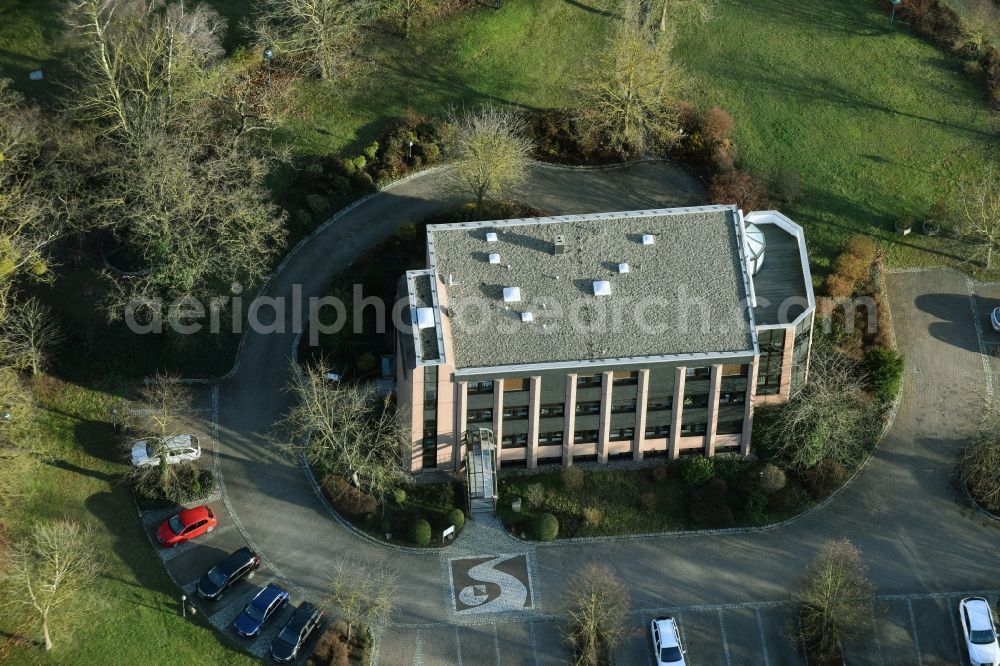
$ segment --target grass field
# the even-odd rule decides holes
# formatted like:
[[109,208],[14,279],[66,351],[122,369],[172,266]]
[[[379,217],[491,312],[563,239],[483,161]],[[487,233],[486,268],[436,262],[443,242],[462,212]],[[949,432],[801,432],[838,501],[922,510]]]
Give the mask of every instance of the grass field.
[[[44,406],[43,427],[60,452],[54,464],[38,464],[30,475],[29,495],[5,512],[4,521],[15,541],[28,531],[32,521],[67,518],[92,525],[105,569],[96,585],[99,600],[93,611],[70,634],[57,630],[54,636],[55,650],[47,655],[35,647],[15,647],[3,662],[9,664],[248,664],[256,662],[227,646],[221,636],[204,625],[180,618],[177,589],[169,579],[141,528],[127,485],[121,482],[122,469],[115,432],[104,422],[109,408],[109,395],[45,378],[34,386]],[[0,639],[19,634],[16,622],[0,616]]]

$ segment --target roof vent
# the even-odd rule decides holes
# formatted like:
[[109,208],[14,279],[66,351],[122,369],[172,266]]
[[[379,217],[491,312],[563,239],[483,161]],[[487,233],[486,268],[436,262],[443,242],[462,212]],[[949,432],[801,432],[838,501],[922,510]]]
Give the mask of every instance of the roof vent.
[[611,282],[604,280],[594,281],[593,284],[594,296],[606,296],[611,294]]
[[643,234],[642,239],[642,244],[647,245],[655,245],[655,236],[651,234]]
[[417,326],[419,330],[422,330],[434,327],[435,323],[434,318],[433,308],[426,307],[417,308]]
[[522,312],[520,316],[522,322],[530,323],[534,321],[533,313],[529,312]]
[[499,264],[500,262],[500,255],[495,253],[491,253],[488,257],[490,265],[491,264]]
[[486,241],[489,242],[497,242],[498,238],[496,233],[494,232],[488,232],[486,235]]
[[559,255],[567,253],[567,246],[565,236],[561,235],[556,235],[554,240],[553,247],[553,255]]
[[618,264],[618,272],[622,274],[629,273],[630,269],[629,264],[624,262]]
[[520,302],[521,298],[520,289],[517,287],[505,287],[503,290],[503,299],[505,303],[513,303]]

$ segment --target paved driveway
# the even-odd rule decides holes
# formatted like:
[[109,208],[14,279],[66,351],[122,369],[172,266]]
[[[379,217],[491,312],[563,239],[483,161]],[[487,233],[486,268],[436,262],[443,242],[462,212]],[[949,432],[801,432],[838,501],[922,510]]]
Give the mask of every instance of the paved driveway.
[[[348,557],[390,562],[402,572],[399,611],[379,647],[380,663],[557,663],[566,659],[555,620],[565,582],[579,566],[594,560],[612,565],[631,589],[636,625],[642,628],[653,614],[669,611],[680,617],[693,663],[795,663],[794,651],[783,637],[788,587],[826,538],[848,537],[862,549],[881,598],[873,613],[877,630],[857,650],[870,663],[951,663],[957,649],[947,610],[957,592],[997,588],[994,557],[1000,541],[997,527],[964,506],[953,484],[949,465],[960,442],[974,427],[989,380],[986,336],[974,313],[989,290],[977,295],[964,277],[950,270],[890,275],[890,299],[900,345],[908,361],[901,406],[894,427],[863,472],[826,506],[785,527],[761,532],[723,535],[680,535],[541,545],[521,544],[485,527],[467,531],[451,549],[419,553],[387,549],[358,538],[333,521],[297,466],[282,455],[268,436],[271,425],[287,404],[286,385],[293,335],[246,336],[237,371],[217,386],[217,462],[235,531],[264,556],[269,571],[304,596],[321,597],[332,561]],[[341,216],[294,253],[266,290],[270,296],[291,295],[293,284],[302,284],[305,296],[322,293],[329,279],[356,255],[403,222],[417,220],[440,207],[441,175],[434,172],[389,189]],[[689,204],[697,195],[660,164],[649,164],[608,171],[567,171],[538,166],[523,200],[544,209],[562,213]],[[475,616],[456,613],[449,584],[449,560],[461,556],[489,556],[524,553],[530,563],[533,607]],[[644,632],[623,648],[623,663],[644,663]],[[174,575],[182,585],[200,573],[194,568]]]

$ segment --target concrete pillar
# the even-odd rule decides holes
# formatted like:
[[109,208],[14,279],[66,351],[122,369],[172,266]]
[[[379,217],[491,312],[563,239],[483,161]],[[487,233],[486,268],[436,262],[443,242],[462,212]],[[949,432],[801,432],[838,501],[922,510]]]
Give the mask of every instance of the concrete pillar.
[[608,447],[610,432],[612,390],[613,380],[613,372],[608,371],[602,373],[600,415],[597,447],[597,463],[606,463],[608,459]]
[[494,383],[493,432],[495,441],[497,461],[497,470],[501,467],[502,440],[503,432],[503,401],[504,379],[495,379]]
[[678,441],[680,434],[683,410],[684,389],[686,378],[686,367],[680,366],[675,369],[675,379],[674,392],[672,400],[672,419],[670,428],[668,450],[669,459],[673,460],[677,459],[679,455],[678,446]]
[[647,399],[650,369],[639,369],[637,390],[636,407],[636,419],[634,428],[633,451],[633,460],[640,462],[643,458],[642,446],[645,440],[645,428],[647,412]]
[[566,395],[564,411],[563,467],[568,467],[573,465],[573,452],[575,432],[575,411],[576,399],[577,377],[577,373],[569,373],[566,377]]
[[437,393],[437,445],[436,458],[438,467],[447,465],[452,459],[456,442],[456,434],[455,401],[458,396],[454,382],[454,369],[449,365],[439,365],[438,370]]
[[457,472],[461,467],[464,457],[464,438],[467,427],[467,397],[468,383],[465,381],[458,381],[455,385],[456,396],[455,403],[455,417],[456,423],[454,443],[452,457],[453,467]]
[[528,426],[527,439],[527,467],[534,470],[537,466],[538,431],[540,412],[541,384],[541,376],[533,376],[530,378],[529,389]]
[[743,423],[743,428],[741,436],[741,454],[745,456],[750,454],[754,404],[759,366],[759,357],[755,356],[749,368],[745,404],[745,411]]
[[710,457],[715,455],[716,426],[717,427],[719,403],[719,395],[721,386],[722,366],[717,364],[711,366],[710,375],[710,384],[707,422],[705,440],[705,455]]
[[410,387],[410,420],[413,444],[411,450],[410,471],[419,473],[423,468],[422,458],[423,448],[424,390],[424,366],[416,366],[413,371]]

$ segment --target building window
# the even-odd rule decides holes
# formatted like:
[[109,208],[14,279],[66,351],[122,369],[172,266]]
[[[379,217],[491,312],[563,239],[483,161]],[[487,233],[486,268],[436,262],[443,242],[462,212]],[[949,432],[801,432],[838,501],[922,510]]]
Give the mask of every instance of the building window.
[[719,399],[719,403],[723,405],[741,405],[745,404],[746,394],[742,390],[737,392],[726,392],[720,393]]
[[690,379],[691,378],[698,379],[710,377],[710,367],[688,367],[686,370],[686,377]]
[[491,394],[494,390],[494,382],[490,379],[489,381],[471,382],[467,383],[467,393],[471,395],[482,394]]
[[660,425],[656,426],[650,426],[645,429],[645,437],[650,439],[665,438],[669,436],[670,429],[670,425]]
[[708,394],[695,394],[693,395],[685,395],[683,402],[685,408],[702,408],[707,407],[709,400]]
[[577,416],[578,415],[599,414],[601,405],[600,401],[588,401],[584,402],[577,402],[575,408]]
[[721,370],[721,375],[724,377],[746,377],[748,374],[748,370],[749,366],[746,364],[723,364]]
[[717,424],[716,431],[717,434],[741,434],[743,430],[743,420],[735,420],[733,421],[721,422]]
[[484,408],[482,409],[469,409],[467,412],[467,423],[482,423],[486,422],[489,423],[493,421],[493,408]]
[[436,435],[437,427],[436,411],[437,407],[437,388],[438,368],[434,366],[427,366],[424,373],[424,435],[422,443],[422,462],[423,468],[437,468],[437,439]]
[[527,445],[527,434],[518,434],[516,435],[506,435],[502,437],[502,448],[525,448]]
[[636,410],[636,400],[631,400],[630,402],[614,405],[613,405],[611,409],[612,413],[634,413]]
[[613,385],[618,386],[637,385],[639,375],[638,371],[617,371],[613,373]]
[[563,444],[564,434],[561,430],[560,431],[552,432],[539,433],[538,440],[539,445],[559,445]]
[[634,428],[620,428],[616,429],[611,429],[609,436],[609,440],[613,441],[630,440],[634,439]]
[[503,420],[522,420],[528,418],[528,406],[514,406],[512,407],[503,408]]
[[600,387],[602,383],[602,374],[595,374],[591,375],[579,375],[577,378],[577,387],[581,388]]
[[574,432],[574,443],[596,443],[598,439],[598,430],[586,430],[584,431],[578,431]]
[[707,431],[707,423],[696,423],[683,425],[682,424],[680,432],[681,436],[694,436],[705,435]]
[[544,404],[540,406],[540,417],[560,417],[564,416],[565,409],[565,405],[561,403],[554,403],[550,404]]
[[512,378],[510,379],[505,379],[503,385],[503,391],[505,392],[527,391],[529,389],[530,381],[528,378]]
[[671,396],[666,398],[657,398],[650,401],[647,407],[647,411],[667,411],[672,409],[672,400]]
[[780,390],[785,337],[786,331],[780,328],[761,331],[759,335],[759,341],[761,353],[759,363],[757,381],[758,386],[757,393],[763,395],[770,395],[777,394]]

